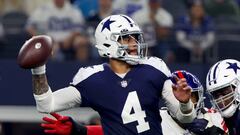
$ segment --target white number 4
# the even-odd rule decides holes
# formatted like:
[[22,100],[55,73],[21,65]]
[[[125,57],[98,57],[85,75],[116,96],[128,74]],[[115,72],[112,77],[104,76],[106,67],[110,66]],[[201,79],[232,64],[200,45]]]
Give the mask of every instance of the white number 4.
[[[121,114],[122,119],[124,124],[130,123],[136,121],[138,122],[138,125],[136,126],[138,133],[140,133],[146,131],[150,129],[149,124],[149,123],[145,121],[146,114],[144,110],[142,110],[138,97],[136,91],[134,91],[129,93],[124,106],[123,110]],[[134,113],[131,114],[131,110],[133,109]]]

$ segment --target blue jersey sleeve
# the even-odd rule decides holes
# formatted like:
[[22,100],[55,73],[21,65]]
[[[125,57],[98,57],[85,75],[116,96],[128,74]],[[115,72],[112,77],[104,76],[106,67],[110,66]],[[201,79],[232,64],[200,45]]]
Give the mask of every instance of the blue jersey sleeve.
[[[85,86],[85,81],[92,77],[93,75],[98,73],[99,72],[103,71],[103,65],[97,65],[93,66],[85,67],[79,69],[79,70],[74,77],[72,83],[71,81],[70,85],[75,87],[76,88],[77,88],[81,95],[82,101],[81,106],[85,107],[89,107],[91,106],[91,102],[88,99],[88,92]],[[92,85],[94,86],[94,82]]]

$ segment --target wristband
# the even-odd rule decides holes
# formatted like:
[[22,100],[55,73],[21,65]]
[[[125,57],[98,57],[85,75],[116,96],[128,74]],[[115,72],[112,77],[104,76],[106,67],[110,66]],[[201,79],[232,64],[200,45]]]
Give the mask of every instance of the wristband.
[[43,65],[42,66],[31,69],[32,75],[39,75],[47,73],[46,72],[46,65],[45,64]]
[[192,102],[190,100],[186,103],[181,103],[180,101],[180,110],[183,112],[190,110],[192,110],[193,106]]

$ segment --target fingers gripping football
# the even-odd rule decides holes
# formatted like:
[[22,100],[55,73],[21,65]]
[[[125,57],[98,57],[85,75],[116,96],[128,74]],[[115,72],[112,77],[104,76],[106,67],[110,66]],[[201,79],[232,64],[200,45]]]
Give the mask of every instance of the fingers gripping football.
[[18,55],[17,60],[20,67],[27,69],[38,67],[44,65],[52,54],[53,45],[51,37],[50,37],[46,35],[41,35],[37,36],[33,36],[31,39],[27,40],[21,48]]

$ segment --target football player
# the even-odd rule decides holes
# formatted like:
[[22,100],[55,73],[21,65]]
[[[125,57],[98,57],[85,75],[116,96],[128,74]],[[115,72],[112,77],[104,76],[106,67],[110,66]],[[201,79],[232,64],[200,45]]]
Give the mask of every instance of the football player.
[[[164,107],[160,110],[160,114],[163,120],[161,124],[163,133],[165,135],[184,135],[189,134],[189,135],[193,134],[202,135],[216,135],[227,134],[228,130],[223,119],[220,114],[213,109],[209,109],[204,107],[204,97],[203,95],[204,91],[202,86],[200,82],[197,77],[190,73],[184,70],[180,70],[172,73],[172,76],[175,76],[179,78],[186,78],[187,82],[192,89],[191,100],[193,101],[195,108],[197,112],[197,119],[194,120],[193,123],[187,124],[185,125],[180,123],[174,118],[170,114],[168,110]],[[80,125],[72,120],[70,117],[66,119],[66,116],[61,116],[55,113],[51,114],[57,119],[52,119],[48,117],[44,117],[43,120],[46,122],[41,125],[44,129],[45,133],[54,133],[58,135],[68,135],[72,134],[87,135],[101,135],[103,134],[101,126],[86,126]],[[177,82],[174,79],[171,80],[175,83]]]
[[211,102],[215,108],[219,111],[224,119],[229,130],[229,134],[232,135],[240,135],[240,121],[239,104],[240,96],[239,98],[240,74],[240,62],[236,60],[232,59],[226,59],[221,61],[220,61],[213,65],[210,69],[207,75],[206,80],[206,85],[207,91],[211,97]]
[[109,62],[97,65],[81,68],[78,71],[69,86],[53,92],[48,84],[45,65],[32,69],[33,87],[33,91],[38,111],[47,113],[59,111],[71,108],[76,106],[91,107],[99,113],[101,117],[101,121],[103,129],[105,135],[133,135],[137,134],[146,135],[144,134],[158,135],[162,134],[160,123],[161,119],[159,114],[158,104],[161,96],[165,100],[167,106],[176,119],[183,123],[191,123],[196,116],[192,101],[190,100],[191,94],[191,89],[184,78],[177,80],[177,84],[173,85],[170,79],[171,73],[166,65],[161,59],[154,57],[147,57],[147,45],[144,41],[142,32],[138,25],[129,17],[125,15],[112,15],[102,20],[97,27],[95,32],[96,44],[100,56],[109,58]]
[[[203,88],[198,78],[189,72],[188,72],[184,70],[180,70],[172,73],[172,76],[175,76],[179,78],[186,78],[188,84],[192,89],[191,99],[194,104],[195,108],[197,112],[197,117],[192,123],[188,124],[182,124],[178,122],[175,118],[173,118],[169,111],[165,108],[160,109],[160,114],[162,118],[162,130],[164,135],[189,135],[193,134],[202,135],[218,135],[227,134],[228,130],[223,119],[219,113],[212,109],[205,108],[204,105],[204,99],[205,97],[203,96],[204,92]],[[175,83],[177,82],[173,79],[171,80]]]

